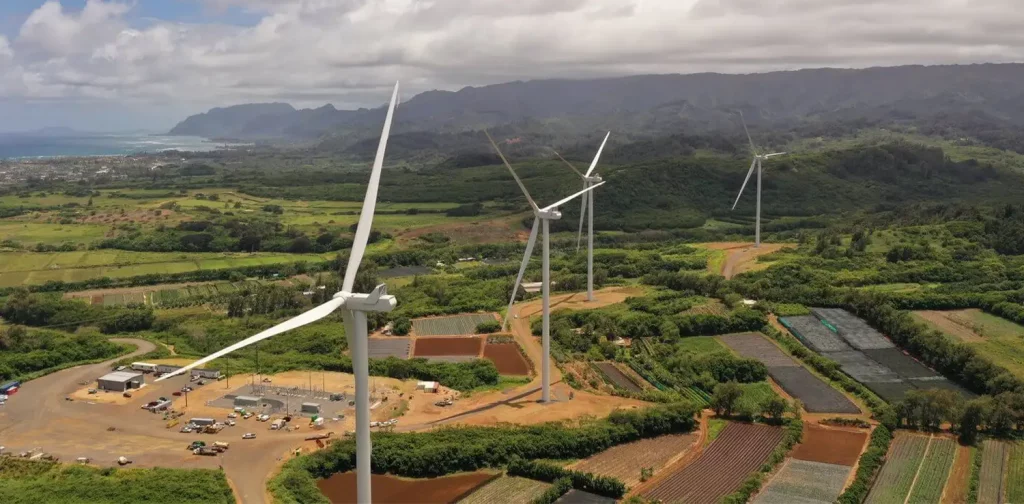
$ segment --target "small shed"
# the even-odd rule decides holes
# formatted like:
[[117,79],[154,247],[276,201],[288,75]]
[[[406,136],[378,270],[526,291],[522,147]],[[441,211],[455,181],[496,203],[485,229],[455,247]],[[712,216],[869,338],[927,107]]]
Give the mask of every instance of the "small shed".
[[320,415],[321,406],[319,403],[305,402],[301,404],[301,413],[305,414]]
[[435,381],[422,381],[417,383],[417,390],[423,390],[429,393],[434,393],[438,392],[439,388],[439,383]]
[[98,388],[104,390],[122,392],[132,389],[140,388],[144,383],[144,373],[135,371],[119,371],[109,373],[101,377],[97,380]]
[[189,420],[189,423],[199,426],[203,426],[212,425],[217,422],[212,418],[193,418]]
[[252,408],[258,406],[262,398],[251,396],[236,396],[234,400],[234,405],[237,407],[247,407]]

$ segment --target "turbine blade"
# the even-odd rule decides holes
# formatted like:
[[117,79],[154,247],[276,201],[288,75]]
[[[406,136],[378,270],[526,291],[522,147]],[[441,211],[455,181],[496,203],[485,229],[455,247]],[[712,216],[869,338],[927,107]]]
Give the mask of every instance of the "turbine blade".
[[534,219],[534,221],[525,251],[523,260],[514,285],[513,290],[503,323],[503,330],[507,329],[508,319],[511,313],[511,309],[517,294],[518,288],[521,283],[535,244],[538,232],[540,217]]
[[556,202],[548,206],[540,210],[542,211],[547,211],[556,208],[561,205],[574,199],[600,186],[605,184],[605,182],[601,182],[590,186],[574,194]]
[[571,168],[574,172],[578,174],[581,178],[585,175],[579,171],[576,167],[562,157],[557,151],[553,151],[558,158]]
[[610,130],[604,138],[596,154],[585,175],[585,176],[589,177],[594,170],[597,164],[604,147],[610,135]]
[[771,157],[784,155],[788,153],[786,152],[776,152],[778,153],[773,153],[762,156],[763,159],[766,159]]
[[505,165],[512,175],[527,199],[531,207],[535,213],[538,211],[538,207],[530,195],[525,186],[510,165],[487,130],[484,130],[485,134],[493,147]]
[[312,323],[328,316],[345,303],[345,297],[331,298],[331,300],[297,316],[263,331],[242,341],[238,342],[173,372],[165,375],[155,380],[158,382],[180,374],[218,358],[245,347],[284,332]]
[[[590,193],[584,193],[581,199],[581,208],[579,225],[577,243],[577,247],[576,251],[578,254],[581,244],[582,232],[587,206],[587,200]],[[586,183],[584,187],[586,188]]]
[[756,156],[757,154],[756,148],[753,142],[745,121],[742,111],[739,111],[740,115],[742,124],[750,145],[751,153]]
[[755,167],[757,162],[757,157],[752,162],[742,186],[732,207],[734,210],[746,186],[750,179]]
[[350,292],[354,285],[359,266],[363,257],[371,229],[378,192],[383,160],[400,85],[396,82],[384,124],[382,133],[360,215],[353,241],[353,245],[346,269],[342,288],[343,292]]

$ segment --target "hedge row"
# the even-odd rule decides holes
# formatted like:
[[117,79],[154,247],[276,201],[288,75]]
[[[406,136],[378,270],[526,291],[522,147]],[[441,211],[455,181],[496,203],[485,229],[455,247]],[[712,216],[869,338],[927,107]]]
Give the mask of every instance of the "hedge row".
[[892,433],[885,425],[879,425],[872,433],[868,448],[860,457],[857,471],[854,480],[840,496],[837,500],[837,504],[859,504],[864,501],[869,491],[875,475],[883,463],[893,437]]
[[531,461],[516,457],[509,462],[507,469],[508,475],[517,476],[548,482],[554,482],[563,478],[568,478],[571,483],[571,488],[616,499],[621,498],[627,490],[626,485],[621,481],[615,478],[571,470],[547,462]]

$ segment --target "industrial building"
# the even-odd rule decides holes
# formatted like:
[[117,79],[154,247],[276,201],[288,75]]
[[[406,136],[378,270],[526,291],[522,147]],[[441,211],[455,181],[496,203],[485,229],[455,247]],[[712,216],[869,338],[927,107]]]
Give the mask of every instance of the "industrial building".
[[215,419],[209,418],[202,417],[204,418],[191,418],[188,423],[199,426],[203,426],[212,425],[216,423]]
[[301,413],[305,414],[320,415],[321,405],[318,403],[306,402],[301,404]]
[[142,372],[132,371],[118,371],[107,374],[101,377],[97,380],[99,389],[104,390],[122,392],[132,389],[140,388],[144,383],[144,376]]
[[234,400],[234,404],[236,407],[251,408],[258,407],[261,400],[261,398],[252,396],[236,396]]
[[192,369],[191,372],[191,376],[201,378],[217,380],[221,378],[221,374],[219,370],[211,369]]

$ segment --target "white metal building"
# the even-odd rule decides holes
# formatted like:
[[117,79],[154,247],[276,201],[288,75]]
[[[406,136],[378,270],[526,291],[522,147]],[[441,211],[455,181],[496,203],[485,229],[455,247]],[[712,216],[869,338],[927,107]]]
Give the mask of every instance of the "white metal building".
[[191,376],[215,380],[220,378],[221,374],[219,370],[211,369],[192,369],[191,372]]
[[320,413],[321,406],[319,403],[305,402],[301,404],[301,413],[308,414],[319,415]]
[[182,366],[171,365],[165,364],[157,364],[155,367],[155,372],[165,374],[179,370]]
[[134,371],[120,371],[108,373],[97,380],[99,389],[104,390],[123,392],[132,389],[140,388],[144,382],[144,377],[143,373]]

